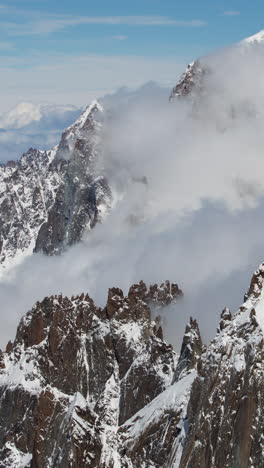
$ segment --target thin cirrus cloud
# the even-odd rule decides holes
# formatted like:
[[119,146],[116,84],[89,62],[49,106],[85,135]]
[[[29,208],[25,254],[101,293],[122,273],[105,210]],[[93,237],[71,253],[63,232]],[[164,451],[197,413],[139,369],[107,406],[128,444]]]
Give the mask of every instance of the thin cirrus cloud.
[[58,103],[56,104],[74,103],[79,106],[87,105],[92,99],[112,92],[125,85],[132,88],[138,87],[151,80],[155,80],[165,86],[173,87],[177,78],[184,67],[185,62],[181,57],[169,56],[158,56],[152,57],[136,55],[106,55],[90,54],[70,56],[67,54],[49,53],[38,55],[33,53],[28,57],[8,56],[0,63],[0,113],[6,111],[17,104],[18,96],[21,101]]
[[128,36],[122,35],[114,35],[116,36],[112,36],[112,39],[120,41],[124,41],[128,39]]
[[240,11],[236,10],[227,10],[225,11],[224,12],[224,16],[238,16],[240,15]]
[[12,43],[3,41],[2,43],[0,40],[0,50],[3,51],[10,51],[15,49],[14,45]]
[[192,27],[197,28],[206,26],[207,22],[198,19],[184,20],[180,20],[162,16],[113,16],[79,17],[81,16],[73,17],[57,16],[48,16],[40,21],[38,20],[32,19],[28,22],[18,24],[15,22],[1,22],[1,27],[5,29],[8,34],[20,36],[25,35],[32,35],[47,34],[59,32],[71,27],[82,25],[116,25],[139,26],[164,26],[187,27]]

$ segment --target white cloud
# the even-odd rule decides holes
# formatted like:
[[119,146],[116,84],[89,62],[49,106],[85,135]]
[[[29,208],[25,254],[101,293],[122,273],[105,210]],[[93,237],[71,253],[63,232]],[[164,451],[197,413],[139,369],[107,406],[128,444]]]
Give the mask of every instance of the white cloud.
[[[36,12],[27,12],[13,9],[13,15],[16,15],[25,17],[24,23],[13,21],[7,21],[2,20],[0,24],[5,33],[12,36],[35,35],[48,34],[61,31],[67,28],[82,25],[110,25],[114,26],[118,25],[137,26],[162,26],[189,27],[203,27],[207,25],[207,22],[202,20],[196,19],[187,20],[175,19],[169,17],[152,15],[146,16],[98,16],[94,17],[90,16],[72,16],[47,14],[46,16],[39,14]],[[42,19],[38,19],[40,15]]]
[[46,102],[61,104],[70,103],[80,106],[86,106],[90,100],[116,90],[125,84],[130,87],[137,87],[150,80],[155,80],[163,85],[172,86],[175,82],[185,63],[177,61],[175,57],[149,57],[130,55],[114,55],[110,56],[98,55],[88,55],[73,57],[65,55],[53,55],[45,56],[32,53],[29,61],[9,57],[0,66],[0,113],[7,110],[21,101]]
[[225,12],[224,10],[224,15],[227,16],[238,16],[240,15],[240,11],[236,10],[226,10]]
[[[169,338],[177,343],[183,324],[190,314],[199,318],[203,334],[208,338],[213,334],[222,307],[231,305],[232,308],[239,306],[255,266],[263,260],[264,200],[264,168],[262,132],[264,116],[263,52],[257,47],[252,50],[236,48],[206,60],[215,71],[206,76],[206,91],[193,109],[189,100],[169,103],[167,99],[162,100],[154,86],[150,93],[148,87],[136,96],[120,92],[117,97],[118,105],[114,110],[110,124],[105,133],[105,150],[102,164],[118,201],[105,222],[90,232],[82,242],[58,258],[46,258],[37,254],[20,266],[11,281],[0,285],[2,310],[6,313],[6,321],[0,330],[2,342],[7,341],[14,330],[18,316],[30,308],[33,302],[48,294],[62,292],[69,295],[87,290],[101,306],[105,303],[108,287],[119,286],[126,290],[131,283],[143,279],[148,282],[160,282],[166,279],[176,280],[185,292],[186,300],[174,309],[168,319]],[[142,176],[147,177],[148,184],[138,183]],[[111,98],[107,97],[104,104],[108,106]],[[131,215],[138,223],[131,224]]]
[[8,51],[15,50],[15,48],[13,44],[9,42],[1,41],[0,42],[0,50],[4,51]]
[[121,41],[124,41],[128,39],[128,36],[124,35],[115,35],[117,36],[112,36],[113,39]]

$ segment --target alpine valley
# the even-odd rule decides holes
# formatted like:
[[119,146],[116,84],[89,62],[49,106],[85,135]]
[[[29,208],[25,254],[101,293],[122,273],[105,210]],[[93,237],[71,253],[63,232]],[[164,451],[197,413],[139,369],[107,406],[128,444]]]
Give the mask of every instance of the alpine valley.
[[[185,297],[180,284],[164,279],[161,284],[147,284],[142,280],[131,285],[127,293],[110,283],[106,304],[98,308],[88,291],[68,297],[59,293],[40,299],[20,320],[14,341],[9,341],[4,352],[0,351],[0,468],[262,468],[264,462],[264,263],[254,273],[241,306],[234,314],[227,307],[222,310],[215,336],[209,343],[203,343],[197,320],[192,318],[187,323],[179,354],[164,340],[163,319],[167,311],[176,305],[178,314]],[[91,103],[74,123],[64,130],[58,145],[50,150],[29,149],[18,161],[10,161],[0,166],[0,278],[5,278],[27,259],[37,255],[59,258],[92,234],[96,240],[96,231],[111,215],[116,203],[117,193],[104,164],[105,138],[118,110],[118,104],[102,99]],[[189,65],[167,99],[167,106],[187,105],[193,120],[201,119],[205,108],[213,110],[212,91],[224,92],[224,80],[217,67],[218,57],[200,59]],[[214,122],[220,134],[225,136],[227,124],[235,127],[238,118],[254,119],[261,111],[261,100],[257,108],[242,95],[224,103]],[[243,61],[255,51],[264,48],[264,32],[233,46],[231,51]],[[148,175],[143,167],[140,177],[132,176],[130,182],[140,189],[148,190]],[[144,214],[127,212],[127,230],[144,223]],[[130,106],[129,98],[124,103],[120,97],[120,106]],[[224,51],[228,63],[229,51]]]

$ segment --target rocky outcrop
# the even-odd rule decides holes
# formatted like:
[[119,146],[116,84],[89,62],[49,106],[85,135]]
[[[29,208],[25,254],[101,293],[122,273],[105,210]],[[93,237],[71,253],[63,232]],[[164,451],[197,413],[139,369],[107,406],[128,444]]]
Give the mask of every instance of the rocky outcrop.
[[191,370],[196,369],[199,360],[203,350],[203,346],[197,321],[190,318],[190,322],[187,324],[184,335],[182,345],[179,359],[175,375],[175,381],[180,380],[184,375],[188,374]]
[[41,251],[49,255],[59,253],[68,246],[80,241],[85,231],[94,227],[111,205],[111,191],[103,174],[98,172],[96,164],[100,155],[100,134],[102,123],[103,110],[97,102],[93,102],[83,113],[79,119],[63,133],[59,146],[51,151],[40,151],[31,149],[17,162],[0,166],[0,262],[3,272],[3,267],[8,268],[35,251]]
[[100,105],[96,101],[83,113],[79,120],[66,130],[63,134],[55,156],[55,164],[60,170],[62,182],[57,192],[53,206],[49,212],[47,220],[40,228],[36,241],[35,252],[42,251],[49,255],[60,253],[66,247],[80,241],[85,230],[92,229],[101,218],[104,211],[110,206],[111,198],[111,191],[105,178],[98,174],[97,167],[100,150],[100,136],[102,115],[103,111]]
[[183,297],[183,293],[176,283],[172,283],[167,280],[159,286],[156,284],[150,286],[147,297],[147,301],[153,306],[162,307],[166,306],[174,302]]
[[37,304],[21,321],[14,343],[9,343],[5,352],[0,352],[0,467],[58,467],[139,468],[144,467],[161,468],[247,468],[263,466],[264,402],[264,348],[264,292],[258,281],[258,295],[254,287],[237,313],[233,317],[228,307],[223,310],[216,336],[207,347],[203,346],[197,321],[191,318],[186,328],[179,358],[163,340],[161,326],[151,318],[151,307],[166,307],[183,296],[176,284],[167,282],[149,287],[143,281],[131,287],[127,296],[118,288],[110,288],[106,308],[97,308],[91,298],[84,294],[70,299],[61,295],[47,298]]
[[254,273],[252,277],[249,289],[244,298],[245,302],[248,299],[255,299],[259,298],[262,293],[263,289],[264,277],[264,264],[261,264],[257,270]]
[[119,430],[123,457],[123,466],[127,468],[139,468],[143,466],[150,466],[154,468],[162,467],[167,468],[178,467],[180,460],[188,426],[187,409],[192,384],[197,374],[197,364],[202,351],[202,343],[197,322],[191,319],[186,328],[180,355],[172,383],[168,388],[123,425]]
[[[264,303],[264,290],[256,290],[254,286],[250,289],[245,302],[233,319],[228,308],[223,311],[219,328],[216,337],[201,356],[198,366],[198,374],[192,386],[187,414],[189,422],[189,429],[185,442],[180,467],[229,468],[246,468],[263,466],[263,447],[264,415],[263,411],[264,391],[264,369],[263,365],[264,353],[263,345]],[[255,280],[259,273],[253,276],[251,286],[255,284]]]
[[54,162],[55,151],[46,152],[30,149],[17,163],[0,167],[0,261],[1,265],[7,267],[24,255],[26,255],[33,250],[38,230],[45,221],[51,208],[54,204],[56,193],[61,182],[60,173],[55,169]]
[[173,89],[170,96],[170,100],[174,100],[178,98],[190,96],[194,94],[199,96],[203,94],[205,86],[205,79],[209,72],[208,68],[205,64],[201,64],[201,63],[198,59],[187,66],[186,71],[182,75],[179,81]]
[[177,364],[177,357],[172,348],[158,337],[156,324],[151,318],[150,308],[144,298],[150,294],[146,284],[142,282],[131,287],[127,297],[117,288],[110,289],[105,309],[97,308],[90,297],[83,295],[70,298],[59,296],[49,297],[38,303],[22,320],[18,328],[15,340],[6,353],[2,353],[0,371],[0,409],[1,415],[0,438],[0,466],[9,467],[17,459],[17,466],[44,467],[116,467],[121,455],[117,429],[171,385]]
[[245,303],[233,317],[229,309],[225,308],[222,313],[219,327],[215,338],[206,349],[202,344],[197,322],[191,319],[186,328],[180,355],[172,385],[129,420],[119,430],[122,436],[125,458],[124,466],[129,468],[144,466],[171,468],[247,468],[263,466],[263,447],[264,416],[263,412],[264,392],[264,368],[263,364],[264,352],[264,294],[261,278],[262,265],[254,275]]

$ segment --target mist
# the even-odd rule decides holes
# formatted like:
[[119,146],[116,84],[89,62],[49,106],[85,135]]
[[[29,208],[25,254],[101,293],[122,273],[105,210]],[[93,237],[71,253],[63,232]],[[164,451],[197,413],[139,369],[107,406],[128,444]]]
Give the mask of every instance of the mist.
[[69,295],[87,291],[101,307],[106,303],[108,287],[119,286],[126,292],[131,284],[142,279],[147,283],[162,282],[167,279],[177,282],[184,292],[184,299],[163,313],[165,337],[179,349],[184,328],[190,316],[198,319],[205,343],[213,337],[222,309],[227,305],[234,312],[242,302],[253,272],[264,257],[264,185],[263,180],[264,166],[262,129],[264,124],[263,105],[264,92],[263,85],[264,64],[262,48],[237,46],[202,60],[207,69],[202,93],[171,102],[154,86],[133,94],[125,92],[102,99],[107,115],[104,127],[102,155],[98,163],[98,173],[106,175],[113,192],[113,207],[104,220],[91,231],[86,233],[81,243],[69,249],[62,256],[49,258],[39,254],[32,256],[7,274],[0,284],[4,321],[0,334],[1,345],[13,338],[19,318],[38,300],[49,294],[63,293]]

